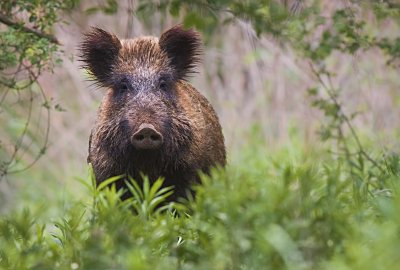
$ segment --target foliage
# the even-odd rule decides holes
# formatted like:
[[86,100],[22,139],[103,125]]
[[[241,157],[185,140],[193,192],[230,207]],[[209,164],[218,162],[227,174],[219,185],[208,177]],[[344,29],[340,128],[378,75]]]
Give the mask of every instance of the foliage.
[[[59,12],[72,9],[77,0],[62,1],[58,0],[49,1],[41,0],[19,0],[17,1],[1,1],[0,6],[0,23],[4,25],[0,29],[0,115],[2,124],[5,128],[1,135],[5,137],[0,143],[0,180],[5,174],[23,170],[31,166],[46,151],[49,128],[49,117],[50,109],[60,110],[60,105],[53,105],[39,84],[38,79],[44,71],[51,71],[54,65],[62,61],[56,56],[59,49],[59,41],[50,34],[53,26],[60,21]],[[38,137],[37,132],[31,123],[35,113],[41,121],[42,110],[46,111],[44,119],[40,125],[39,131],[44,135]],[[22,164],[22,156],[30,151],[34,152],[31,159]],[[32,141],[36,144],[36,148],[31,146]],[[18,127],[14,128],[17,122]]]
[[[347,164],[316,151],[294,150],[296,143],[267,156],[264,146],[252,145],[241,151],[241,156],[225,170],[215,170],[211,177],[203,177],[202,185],[195,187],[197,194],[196,199],[184,203],[186,208],[172,205],[159,211],[147,211],[149,204],[165,200],[165,190],[160,189],[160,182],[138,188],[131,182],[135,195],[132,200],[120,201],[122,193],[114,188],[95,187],[83,180],[89,192],[83,199],[67,206],[54,221],[40,222],[40,214],[33,207],[0,218],[0,266],[5,269],[210,269],[393,269],[399,264],[399,237],[398,232],[400,228],[398,187],[399,183],[400,161],[398,156],[386,160],[385,170],[387,174],[379,179],[385,186],[375,190],[375,197],[360,194],[365,199],[356,204],[357,185],[353,185],[353,176],[347,169]],[[114,178],[105,184],[110,184],[119,178]]]

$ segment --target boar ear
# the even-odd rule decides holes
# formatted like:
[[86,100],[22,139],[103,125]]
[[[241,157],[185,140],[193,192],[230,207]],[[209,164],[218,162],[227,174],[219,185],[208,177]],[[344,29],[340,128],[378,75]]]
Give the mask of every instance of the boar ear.
[[159,45],[162,50],[166,52],[176,73],[177,79],[184,79],[190,74],[195,72],[196,64],[200,63],[200,57],[202,52],[201,47],[201,40],[199,34],[195,31],[191,29],[187,30],[183,29],[182,25],[178,25],[166,31],[162,34],[159,40]]
[[109,86],[110,76],[111,71],[112,73],[112,68],[118,58],[118,54],[121,47],[121,43],[119,39],[114,35],[107,32],[99,28],[93,28],[84,35],[84,39],[81,45],[80,49],[81,55],[80,54],[81,59],[84,63],[83,67],[87,69],[97,78],[97,82],[102,86]]

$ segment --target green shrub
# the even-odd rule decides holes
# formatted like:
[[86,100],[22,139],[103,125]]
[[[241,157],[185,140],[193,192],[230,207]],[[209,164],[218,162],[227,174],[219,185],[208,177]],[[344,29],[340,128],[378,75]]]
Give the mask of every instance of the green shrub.
[[[69,203],[63,214],[54,221],[49,221],[44,224],[36,221],[40,214],[25,210],[12,213],[0,219],[0,267],[6,269],[396,269],[400,262],[400,205],[397,194],[399,159],[394,156],[383,160],[388,173],[381,178],[386,186],[360,202],[356,203],[352,175],[340,161],[333,159],[326,154],[298,149],[283,149],[267,155],[264,147],[249,146],[241,152],[240,157],[233,160],[226,170],[215,169],[210,177],[204,176],[202,185],[196,186],[196,199],[153,208],[170,194],[170,189],[159,190],[161,180],[151,186],[147,181],[142,189],[132,181],[131,188],[135,194],[132,199],[121,202],[118,197],[123,193],[112,188],[97,187],[84,181],[88,189],[88,195],[80,201]],[[118,178],[110,179],[109,184]]]

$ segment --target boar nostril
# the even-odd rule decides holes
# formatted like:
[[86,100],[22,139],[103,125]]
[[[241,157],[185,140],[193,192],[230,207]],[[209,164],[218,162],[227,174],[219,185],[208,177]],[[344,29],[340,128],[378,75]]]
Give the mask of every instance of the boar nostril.
[[134,147],[138,149],[156,149],[160,147],[162,145],[163,141],[163,136],[155,129],[153,125],[149,124],[143,124],[139,127],[138,131],[133,134],[131,141]]
[[150,138],[155,141],[160,140],[160,136],[156,135],[151,135]]
[[139,135],[141,134],[137,135],[135,139],[139,140],[140,141],[144,139],[145,138],[144,135]]

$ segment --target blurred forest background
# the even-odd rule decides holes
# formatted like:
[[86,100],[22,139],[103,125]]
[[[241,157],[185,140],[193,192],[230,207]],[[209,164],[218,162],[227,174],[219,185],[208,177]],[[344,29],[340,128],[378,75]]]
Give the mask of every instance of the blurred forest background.
[[[400,175],[400,2],[396,0],[309,0],[64,0],[4,0],[0,4],[0,269],[218,269],[397,269],[400,262],[400,205],[399,201]],[[90,185],[86,161],[89,136],[104,90],[93,86],[88,72],[80,68],[79,49],[83,33],[95,25],[113,33],[123,39],[146,35],[159,36],[164,30],[179,23],[197,29],[204,39],[204,56],[197,75],[190,82],[210,100],[218,114],[224,132],[228,154],[228,167],[217,171],[196,188],[197,200],[168,206],[169,210],[161,213],[155,206],[164,200],[168,190],[160,190],[160,182],[141,188],[130,186],[137,193],[131,200],[120,202],[120,192]]]
[[[83,33],[92,26],[101,27],[125,39],[143,35],[159,36],[162,31],[178,23],[201,30],[205,44],[203,62],[192,82],[214,105],[222,124],[230,157],[237,155],[243,145],[254,139],[251,135],[256,129],[262,135],[256,139],[266,140],[269,148],[286,143],[292,133],[306,145],[318,144],[323,113],[313,106],[308,90],[321,84],[315,70],[330,72],[329,78],[345,113],[358,115],[353,121],[361,134],[366,134],[373,143],[390,150],[398,149],[400,106],[398,49],[399,30],[398,3],[389,1],[273,1],[265,1],[265,9],[260,1],[90,1],[8,1],[0,5],[2,17],[8,14],[11,22],[25,23],[27,27],[47,33],[57,41],[41,38],[37,44],[24,41],[19,26],[13,28],[2,20],[1,58],[16,57],[10,66],[1,66],[2,75],[0,124],[1,190],[2,204],[13,196],[15,189],[29,190],[36,194],[51,196],[54,192],[76,184],[71,179],[85,174],[88,139],[104,89],[97,89],[87,81],[88,75],[80,68],[78,49]],[[21,44],[13,45],[14,39],[22,38]],[[374,39],[386,41],[376,45]],[[32,69],[25,68],[31,62]]]

